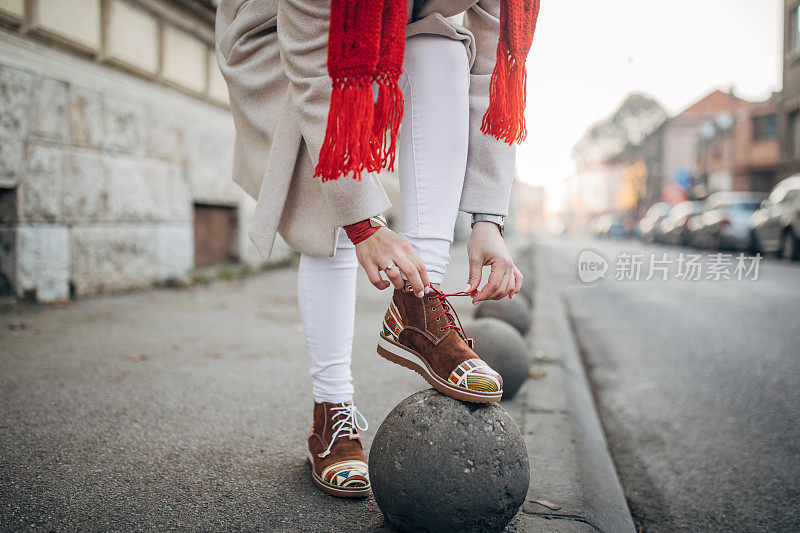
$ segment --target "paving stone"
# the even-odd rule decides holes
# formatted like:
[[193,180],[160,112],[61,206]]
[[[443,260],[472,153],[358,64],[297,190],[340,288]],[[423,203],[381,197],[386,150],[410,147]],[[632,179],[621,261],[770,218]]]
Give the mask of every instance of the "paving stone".
[[100,147],[103,137],[103,113],[102,96],[98,91],[72,86],[70,93],[69,105],[70,127],[70,140],[72,144],[94,148]]
[[17,176],[24,152],[22,139],[0,132],[0,176]]
[[34,144],[28,146],[24,166],[24,178],[20,184],[23,220],[31,222],[55,222],[61,219],[62,189],[65,153],[62,149]]
[[52,141],[66,142],[68,138],[69,125],[68,100],[68,86],[66,82],[48,78],[40,78],[35,90],[35,97],[36,101],[32,129],[32,133],[40,138]]
[[145,165],[144,174],[146,192],[150,197],[150,211],[149,215],[152,219],[162,221],[189,221],[191,217],[191,197],[187,182],[183,177],[182,165],[160,161],[149,160]]
[[145,104],[106,94],[103,106],[103,118],[104,126],[103,147],[110,150],[140,154],[144,152],[146,128],[147,108]]
[[18,172],[24,154],[23,141],[29,130],[31,102],[34,79],[32,74],[16,69],[5,67],[0,67],[0,176],[16,176]]
[[158,276],[157,240],[155,227],[139,225],[111,225],[109,226],[77,227],[72,230],[73,267],[72,280],[76,295],[81,296],[146,287],[155,282]]
[[183,160],[185,156],[184,147],[184,120],[171,114],[165,110],[152,108],[149,115],[148,127],[149,149],[149,154],[154,157],[175,162],[179,162]]
[[554,364],[534,365],[534,372],[542,376],[534,380],[530,380],[522,386],[525,393],[527,408],[539,412],[545,411],[565,413],[569,411],[569,399],[567,391],[566,375],[564,370],[560,365]]
[[6,136],[14,138],[24,138],[29,132],[34,79],[34,75],[28,72],[0,65],[0,133]]
[[30,291],[34,292],[37,302],[47,302],[69,298],[70,259],[69,232],[68,227],[57,225],[21,225],[16,228],[15,256],[16,260],[15,276],[16,292],[21,296]]
[[165,280],[185,277],[193,265],[194,240],[193,226],[189,223],[182,224],[162,224],[156,228],[157,241],[158,280]]
[[65,163],[64,178],[64,220],[68,223],[80,223],[91,222],[109,219],[108,170],[104,159],[99,154],[92,152],[75,152],[67,155]]
[[[579,452],[573,436],[573,424],[565,414],[558,414],[527,412],[524,416],[524,425],[523,430],[531,464],[531,483],[523,511],[527,513],[579,515],[585,511],[578,460]],[[542,499],[563,507],[557,510],[549,509],[532,501]]]
[[232,149],[231,137],[225,134],[205,131],[199,131],[195,129],[187,132],[186,143],[186,169],[191,189],[196,198],[212,198],[224,201],[237,202],[240,197],[241,189],[235,184],[231,178],[233,154]]
[[140,222],[156,220],[158,212],[164,207],[154,204],[154,199],[158,200],[159,192],[150,190],[151,183],[159,184],[157,180],[147,176],[153,171],[148,161],[126,156],[107,156],[106,160],[109,174],[108,189],[109,220],[116,222]]
[[597,533],[596,529],[588,523],[577,520],[565,518],[554,518],[532,515],[523,514],[519,519],[518,530],[519,533],[551,533],[555,532],[562,533]]

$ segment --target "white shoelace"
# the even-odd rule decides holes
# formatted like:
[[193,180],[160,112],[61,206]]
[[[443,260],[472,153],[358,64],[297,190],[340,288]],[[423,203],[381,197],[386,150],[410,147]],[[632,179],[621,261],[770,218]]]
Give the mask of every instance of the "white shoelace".
[[362,413],[353,404],[349,405],[342,402],[341,406],[332,407],[330,410],[336,413],[331,416],[334,421],[333,427],[334,431],[330,443],[327,448],[320,456],[323,458],[329,454],[331,448],[339,435],[352,432],[353,428],[363,431],[368,430],[368,424],[366,419]]

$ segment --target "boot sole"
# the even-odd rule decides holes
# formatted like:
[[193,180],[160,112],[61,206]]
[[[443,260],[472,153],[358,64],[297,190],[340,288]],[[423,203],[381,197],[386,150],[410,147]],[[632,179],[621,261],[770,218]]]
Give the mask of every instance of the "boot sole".
[[333,496],[345,498],[363,498],[368,496],[371,491],[371,484],[366,487],[361,487],[357,489],[348,489],[334,486],[327,483],[318,476],[314,470],[313,461],[310,455],[307,455],[307,459],[311,467],[312,479],[315,485],[324,492]]
[[502,390],[490,393],[482,393],[454,386],[442,379],[433,372],[426,360],[414,351],[404,347],[380,334],[376,352],[382,357],[394,363],[415,371],[429,383],[436,390],[446,395],[462,401],[477,403],[491,403],[500,401],[502,397]]

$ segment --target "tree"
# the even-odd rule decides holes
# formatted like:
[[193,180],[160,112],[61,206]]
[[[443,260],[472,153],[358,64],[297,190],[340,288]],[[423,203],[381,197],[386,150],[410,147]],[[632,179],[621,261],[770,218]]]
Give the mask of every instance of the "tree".
[[576,144],[571,152],[578,168],[600,162],[623,151],[629,145],[637,146],[651,133],[659,127],[668,117],[667,112],[662,105],[650,96],[639,93],[633,93],[628,95],[615,111],[610,116],[591,126]]

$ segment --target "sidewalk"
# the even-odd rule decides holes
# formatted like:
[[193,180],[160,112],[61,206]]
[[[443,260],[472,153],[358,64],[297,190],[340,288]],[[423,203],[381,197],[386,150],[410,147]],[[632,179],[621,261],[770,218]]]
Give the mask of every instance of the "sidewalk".
[[[0,411],[0,526],[4,529],[253,529],[291,531],[385,531],[387,526],[374,500],[352,501],[330,498],[311,485],[303,448],[311,416],[310,378],[295,293],[295,266],[237,280],[179,290],[166,290],[78,301],[64,308],[36,307],[0,314],[0,387],[4,391]],[[543,379],[529,380],[515,401],[502,404],[516,417],[526,435],[533,463],[530,499],[542,498],[564,505],[565,515],[528,501],[508,531],[591,531],[592,517],[570,506],[579,504],[573,493],[556,490],[576,466],[560,452],[570,449],[568,429],[541,416],[536,400],[562,402],[566,391],[557,371],[550,364]],[[385,414],[409,394],[428,387],[416,374],[376,356],[375,339],[390,293],[375,291],[361,271],[353,364],[358,403],[371,425],[364,434],[367,450]],[[468,275],[463,245],[457,246],[444,288],[450,292],[462,289]],[[472,307],[465,298],[455,301],[463,318],[469,316]]]

